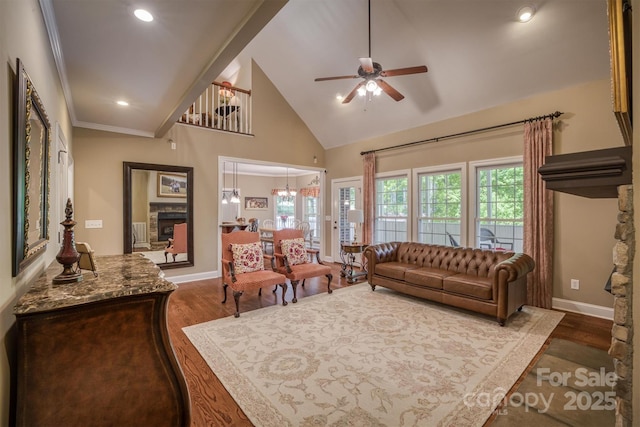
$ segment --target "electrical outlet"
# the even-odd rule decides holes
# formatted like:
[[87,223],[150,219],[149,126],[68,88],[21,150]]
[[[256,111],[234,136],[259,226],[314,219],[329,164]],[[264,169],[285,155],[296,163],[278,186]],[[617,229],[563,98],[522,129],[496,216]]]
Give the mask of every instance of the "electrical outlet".
[[103,227],[102,222],[102,220],[85,220],[85,227],[86,229],[93,228],[101,228]]
[[580,284],[579,280],[577,279],[571,279],[571,289],[578,290],[579,290]]

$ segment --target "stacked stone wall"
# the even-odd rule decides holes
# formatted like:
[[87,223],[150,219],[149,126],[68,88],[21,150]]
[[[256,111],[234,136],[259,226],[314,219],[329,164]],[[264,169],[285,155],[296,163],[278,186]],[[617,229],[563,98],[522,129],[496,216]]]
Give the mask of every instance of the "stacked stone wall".
[[614,321],[612,329],[612,341],[609,352],[613,359],[617,380],[615,388],[616,394],[616,427],[632,427],[632,411],[633,333],[632,306],[633,278],[633,265],[635,242],[635,233],[633,217],[633,189],[631,185],[618,187],[618,196],[619,214],[615,234],[617,241],[613,251],[613,258],[615,269],[611,278],[611,291],[614,297]]

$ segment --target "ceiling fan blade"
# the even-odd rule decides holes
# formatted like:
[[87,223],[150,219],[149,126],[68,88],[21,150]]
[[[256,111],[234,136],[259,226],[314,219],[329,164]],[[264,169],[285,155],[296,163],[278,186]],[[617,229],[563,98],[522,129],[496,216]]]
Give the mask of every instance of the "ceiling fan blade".
[[363,86],[364,86],[364,82],[360,82],[344,99],[342,102],[343,104],[347,104],[348,103],[354,98],[357,93],[358,89]]
[[344,75],[346,76],[341,76],[327,77],[317,78],[313,80],[317,82],[321,81],[336,80],[341,79],[345,79],[360,78],[360,76],[356,75]]
[[361,64],[362,70],[367,73],[371,73],[374,71],[373,62],[371,58],[359,58],[359,60]]
[[424,65],[418,66],[389,70],[381,71],[380,76],[384,77],[388,77],[402,75],[415,74],[420,73],[424,73],[428,71],[427,67]]
[[405,97],[394,88],[384,81],[380,79],[376,81],[378,85],[382,90],[396,101],[400,101],[401,100]]

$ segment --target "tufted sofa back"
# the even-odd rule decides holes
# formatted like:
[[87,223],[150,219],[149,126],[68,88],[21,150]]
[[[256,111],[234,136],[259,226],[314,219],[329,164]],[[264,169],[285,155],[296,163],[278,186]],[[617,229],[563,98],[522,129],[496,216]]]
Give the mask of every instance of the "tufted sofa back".
[[495,265],[513,256],[514,252],[497,251],[467,248],[424,244],[415,242],[392,242],[383,245],[382,249],[385,253],[385,259],[379,261],[395,261],[408,264],[415,264],[420,267],[436,268],[479,277],[493,277]]

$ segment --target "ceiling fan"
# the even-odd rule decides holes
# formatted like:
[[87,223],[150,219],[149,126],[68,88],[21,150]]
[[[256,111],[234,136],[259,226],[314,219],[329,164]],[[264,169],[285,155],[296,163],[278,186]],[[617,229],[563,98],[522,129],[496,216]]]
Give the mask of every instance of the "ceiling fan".
[[360,64],[357,71],[357,75],[351,75],[315,78],[315,82],[342,79],[363,78],[364,80],[357,84],[355,88],[343,99],[342,104],[349,103],[357,94],[364,95],[368,92],[378,95],[383,91],[397,102],[405,98],[403,95],[390,85],[380,78],[422,73],[428,72],[426,65],[388,70],[383,70],[380,64],[372,61],[371,54],[371,0],[368,0],[369,34],[369,57],[365,58],[359,58]]

